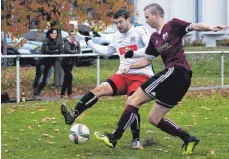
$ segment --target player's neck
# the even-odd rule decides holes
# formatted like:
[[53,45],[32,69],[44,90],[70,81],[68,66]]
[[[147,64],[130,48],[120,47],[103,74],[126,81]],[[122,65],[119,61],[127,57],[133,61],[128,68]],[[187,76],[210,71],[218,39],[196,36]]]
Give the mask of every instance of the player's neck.
[[159,33],[160,31],[164,25],[165,21],[164,23],[164,19],[160,19],[158,22],[157,27],[156,25],[156,29]]
[[128,33],[129,31],[133,26],[130,24],[129,26],[128,24],[128,29],[124,34]]
[[128,32],[132,27],[131,23],[129,26],[128,24]]

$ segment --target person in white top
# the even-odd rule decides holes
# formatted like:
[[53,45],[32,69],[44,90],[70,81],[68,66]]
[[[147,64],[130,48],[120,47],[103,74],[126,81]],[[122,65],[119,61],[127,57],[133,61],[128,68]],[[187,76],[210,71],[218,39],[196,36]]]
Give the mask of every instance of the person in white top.
[[[139,86],[143,83],[150,77],[154,75],[152,65],[136,69],[130,69],[127,75],[125,71],[129,65],[135,63],[140,59],[145,57],[145,50],[149,42],[149,35],[147,30],[143,26],[133,27],[130,21],[130,14],[128,10],[124,9],[120,9],[113,15],[114,23],[117,25],[118,31],[114,36],[112,41],[110,45],[104,46],[94,43],[92,39],[88,37],[85,38],[86,42],[90,48],[92,48],[97,54],[108,57],[115,53],[118,53],[120,59],[120,63],[118,71],[114,74],[109,77],[109,78],[87,94],[82,97],[80,101],[76,105],[75,110],[72,112],[68,111],[65,104],[61,104],[61,112],[64,117],[66,124],[71,125],[79,115],[87,109],[93,106],[97,102],[100,97],[104,96],[108,96],[127,95],[127,98],[133,94]],[[131,130],[133,137],[133,143],[132,148],[137,149],[141,149],[143,148],[140,143],[140,114],[136,114],[133,118],[134,121],[131,126]]]

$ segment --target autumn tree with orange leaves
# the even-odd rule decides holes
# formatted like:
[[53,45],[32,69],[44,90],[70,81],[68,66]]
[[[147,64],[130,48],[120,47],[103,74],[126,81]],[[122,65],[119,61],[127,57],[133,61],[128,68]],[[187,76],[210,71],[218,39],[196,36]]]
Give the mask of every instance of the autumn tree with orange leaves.
[[[43,32],[43,29],[51,27],[55,27],[59,30],[64,29],[62,30],[68,31],[74,27],[69,24],[69,20],[75,20],[80,24],[86,22],[96,31],[102,30],[112,23],[112,14],[122,7],[126,8],[134,12],[134,9],[132,5],[130,5],[130,0],[2,0],[1,5],[1,12],[2,10],[1,19],[1,23],[2,31],[7,34],[11,34],[13,36],[19,37],[23,35],[23,33],[28,32],[32,25],[32,22],[36,21],[36,28]],[[6,54],[7,50],[6,41],[4,39],[3,44],[4,51],[3,54]],[[62,83],[62,80],[59,84],[54,84],[59,87]]]
[[[76,20],[79,24],[86,21],[90,24],[96,29],[100,26],[100,30],[103,29],[112,23],[112,19],[110,15],[122,7],[126,8],[133,11],[134,9],[132,5],[130,5],[129,1],[121,0],[60,0],[2,0],[1,5],[2,17],[1,22],[2,30],[6,33],[10,32],[13,36],[19,36],[28,31],[29,31],[31,24],[30,24],[32,20],[40,21],[36,27],[42,30],[47,27],[47,21],[52,26],[59,29],[68,30],[72,27],[68,24],[69,20]],[[101,22],[105,25],[101,28]]]

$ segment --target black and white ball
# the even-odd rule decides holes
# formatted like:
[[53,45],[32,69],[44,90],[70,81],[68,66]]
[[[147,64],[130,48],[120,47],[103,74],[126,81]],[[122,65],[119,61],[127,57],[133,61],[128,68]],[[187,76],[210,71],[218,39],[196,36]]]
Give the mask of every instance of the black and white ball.
[[69,135],[70,142],[71,141],[76,144],[83,144],[87,142],[89,140],[90,132],[87,126],[82,124],[75,124],[71,127]]

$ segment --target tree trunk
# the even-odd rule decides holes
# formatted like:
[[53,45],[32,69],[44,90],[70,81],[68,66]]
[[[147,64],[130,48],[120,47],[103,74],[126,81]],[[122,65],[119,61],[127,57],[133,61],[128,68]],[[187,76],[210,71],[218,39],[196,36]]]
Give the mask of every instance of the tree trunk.
[[58,59],[55,63],[54,68],[54,87],[61,87],[63,83],[64,79],[64,72],[62,68],[59,60]]
[[[63,83],[64,79],[64,72],[61,66],[60,61],[61,60],[57,60],[55,63],[54,68],[54,87],[61,87]],[[62,38],[61,31],[60,29],[57,30],[58,36],[60,39],[62,43]]]

